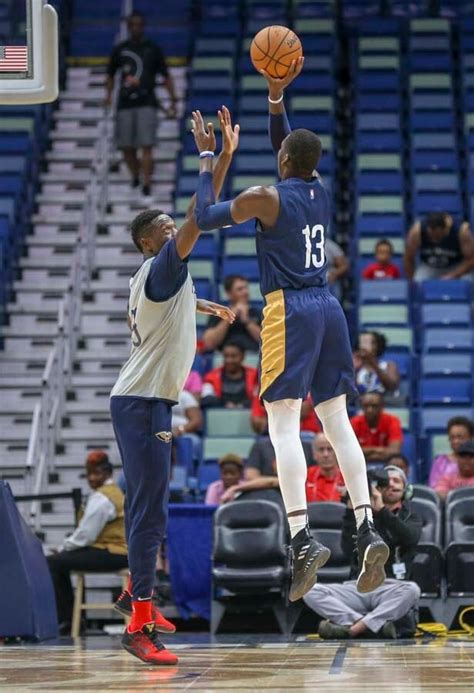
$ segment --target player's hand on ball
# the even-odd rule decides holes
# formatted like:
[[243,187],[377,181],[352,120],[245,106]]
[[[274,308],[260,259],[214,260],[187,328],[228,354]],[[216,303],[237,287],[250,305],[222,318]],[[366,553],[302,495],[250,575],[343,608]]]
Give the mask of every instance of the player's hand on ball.
[[206,130],[202,116],[199,110],[192,112],[192,126],[191,130],[193,134],[199,152],[208,151],[214,152],[216,148],[216,140],[214,131],[214,127],[212,123],[207,123],[207,130]]
[[239,141],[240,126],[236,124],[233,129],[232,125],[231,114],[226,106],[222,106],[222,110],[217,111],[222,135],[222,150],[226,153],[230,155],[237,149]]
[[292,61],[287,73],[285,77],[281,78],[271,77],[263,68],[260,72],[266,80],[268,85],[270,98],[275,99],[279,98],[284,89],[288,87],[301,72],[304,64],[304,58],[302,55],[299,59]]

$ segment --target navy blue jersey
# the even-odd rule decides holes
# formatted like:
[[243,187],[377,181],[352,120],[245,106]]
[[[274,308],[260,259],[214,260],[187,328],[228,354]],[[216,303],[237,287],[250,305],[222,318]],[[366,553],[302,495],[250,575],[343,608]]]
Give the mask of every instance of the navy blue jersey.
[[324,247],[326,235],[328,231],[330,210],[328,196],[320,181],[315,178],[308,182],[300,178],[292,177],[280,182],[275,186],[279,194],[280,202],[279,216],[273,227],[257,231],[256,241],[257,255],[259,265],[261,291],[264,296],[273,291],[280,289],[301,289],[326,285],[326,274],[327,266]]

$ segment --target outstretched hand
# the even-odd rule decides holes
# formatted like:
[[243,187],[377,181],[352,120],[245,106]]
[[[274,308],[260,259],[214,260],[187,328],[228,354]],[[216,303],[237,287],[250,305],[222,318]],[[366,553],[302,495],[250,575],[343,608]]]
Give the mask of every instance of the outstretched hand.
[[284,89],[288,87],[301,72],[304,64],[304,57],[300,56],[297,60],[293,60],[285,77],[281,78],[273,77],[264,70],[260,70],[260,72],[266,80],[268,85],[270,98],[279,98]]
[[193,134],[199,152],[208,151],[214,152],[216,148],[216,141],[213,124],[210,121],[207,125],[207,130],[206,130],[202,116],[199,110],[192,112],[192,126],[191,130]]
[[218,111],[218,117],[222,134],[222,150],[227,154],[232,155],[235,150],[237,149],[239,141],[240,126],[237,123],[233,128],[232,125],[231,115],[228,108],[223,105],[221,110]]

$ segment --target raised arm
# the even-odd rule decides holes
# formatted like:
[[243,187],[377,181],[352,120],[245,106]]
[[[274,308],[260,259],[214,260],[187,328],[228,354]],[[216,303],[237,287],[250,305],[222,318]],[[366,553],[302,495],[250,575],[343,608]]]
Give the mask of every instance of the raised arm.
[[260,71],[263,76],[266,80],[268,85],[269,119],[268,129],[271,142],[274,153],[277,154],[285,137],[291,132],[291,127],[288,120],[284,104],[284,90],[300,73],[303,67],[304,61],[304,56],[292,62],[287,74],[283,79],[275,78],[271,77],[264,69]]
[[[218,113],[222,134],[222,150],[216,163],[211,182],[211,186],[215,195],[219,196],[232,160],[232,156],[238,145],[239,125],[233,129],[228,109],[224,108]],[[200,229],[196,223],[194,212],[196,201],[196,193],[192,198],[186,214],[185,220],[176,237],[176,242],[179,255],[183,258],[189,255],[200,234]],[[200,112],[196,110],[193,114],[193,132],[199,128],[203,146],[209,151],[215,152],[216,142],[212,123],[208,123],[208,130],[206,131]]]

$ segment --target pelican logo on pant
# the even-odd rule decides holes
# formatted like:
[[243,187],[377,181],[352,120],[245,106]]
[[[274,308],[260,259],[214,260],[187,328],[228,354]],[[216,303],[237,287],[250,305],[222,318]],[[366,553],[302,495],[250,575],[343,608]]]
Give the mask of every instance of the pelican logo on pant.
[[172,439],[172,433],[169,431],[162,431],[160,432],[155,433],[156,437],[166,443],[170,443]]

